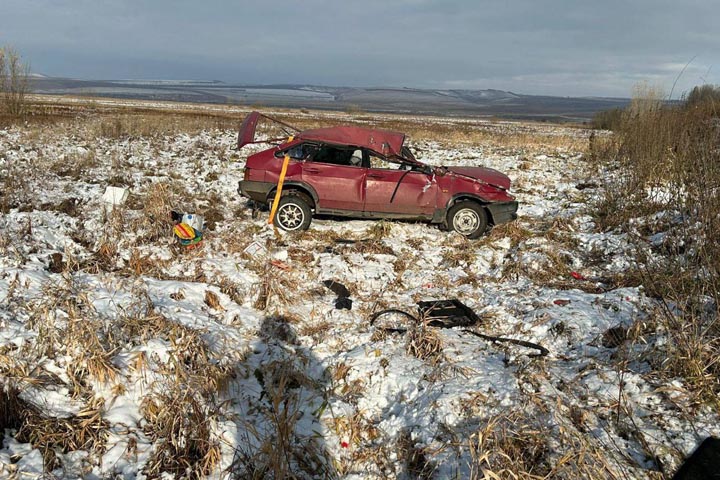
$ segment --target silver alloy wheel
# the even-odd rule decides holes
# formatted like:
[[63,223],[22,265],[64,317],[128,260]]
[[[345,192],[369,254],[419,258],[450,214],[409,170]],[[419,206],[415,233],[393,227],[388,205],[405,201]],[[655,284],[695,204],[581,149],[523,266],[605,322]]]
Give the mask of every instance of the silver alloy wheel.
[[470,208],[464,208],[458,211],[457,211],[453,219],[453,229],[459,233],[466,236],[472,234],[479,226],[480,222],[480,218],[477,212]]
[[302,226],[305,219],[305,214],[300,206],[294,203],[285,203],[279,207],[277,215],[278,221],[283,229],[290,231],[298,230]]

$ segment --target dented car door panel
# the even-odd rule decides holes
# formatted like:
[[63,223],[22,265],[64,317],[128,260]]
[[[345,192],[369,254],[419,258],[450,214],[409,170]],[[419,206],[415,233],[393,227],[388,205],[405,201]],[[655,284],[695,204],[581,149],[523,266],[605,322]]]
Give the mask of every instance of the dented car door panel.
[[361,210],[363,205],[363,190],[364,176],[360,167],[345,166],[309,161],[305,161],[302,167],[302,181],[311,186],[318,195],[319,201],[316,207],[319,212],[326,210]]
[[437,198],[437,183],[431,176],[421,172],[383,169],[368,169],[365,184],[365,200],[363,211],[370,213],[374,212],[383,213],[402,213],[424,217],[431,217],[436,208]]

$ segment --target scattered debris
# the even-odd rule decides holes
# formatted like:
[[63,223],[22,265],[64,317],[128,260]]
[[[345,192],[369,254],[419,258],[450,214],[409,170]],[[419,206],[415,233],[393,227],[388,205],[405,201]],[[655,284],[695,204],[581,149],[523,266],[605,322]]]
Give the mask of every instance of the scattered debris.
[[332,280],[324,280],[323,283],[324,285],[339,297],[349,297],[350,293],[346,286],[339,282]]
[[194,214],[184,213],[180,213],[175,211],[171,211],[171,219],[176,223],[183,223],[188,225],[196,230],[205,231],[205,221],[203,216]]
[[201,242],[203,238],[204,220],[202,216],[191,214],[185,214],[174,211],[170,211],[170,216],[175,225],[173,229],[174,234],[182,246],[189,247],[197,246]]
[[[494,168],[513,172],[519,192],[521,221],[499,227],[476,243],[410,222],[387,223],[323,220],[311,234],[277,239],[264,220],[253,221],[236,195],[236,182],[219,181],[209,189],[200,179],[216,172],[221,179],[239,174],[244,157],[233,150],[238,133],[206,129],[197,134],[159,135],[136,141],[99,135],[80,118],[59,132],[22,126],[0,129],[0,154],[15,174],[21,188],[0,193],[3,235],[0,245],[0,364],[0,377],[23,388],[23,397],[39,399],[47,413],[42,441],[34,443],[11,422],[0,451],[0,477],[73,479],[87,476],[128,477],[266,477],[292,474],[306,478],[360,476],[383,478],[421,476],[425,461],[438,469],[430,476],[468,478],[481,471],[499,478],[524,477],[641,479],[674,473],[706,436],[720,436],[717,410],[679,376],[666,376],[662,354],[674,341],[656,320],[655,304],[632,271],[638,250],[622,230],[599,228],[587,203],[614,172],[587,172],[587,159],[574,149],[537,163],[533,156],[561,139],[543,135],[541,148],[514,141],[519,125],[474,124],[467,131],[498,127],[502,145],[438,139],[414,142],[429,162],[439,165],[460,160],[470,168],[480,156]],[[481,325],[444,329],[419,322],[416,301],[448,297],[461,297],[482,319]],[[169,213],[172,209],[204,215],[208,248],[191,250],[175,245]],[[43,440],[69,434],[64,422],[76,418],[95,430],[99,417],[108,436],[90,447]],[[93,163],[73,177],[53,174],[69,162],[55,162],[85,139],[95,143]],[[603,334],[618,325],[633,330],[643,324],[643,346],[624,352],[603,347]],[[355,308],[350,312],[333,308],[337,296],[319,284],[325,279],[345,281]],[[670,307],[695,311],[704,326],[710,326],[718,303],[690,297],[688,303]],[[536,342],[552,352],[541,359],[527,357],[543,350],[478,337],[479,332]],[[114,210],[100,199],[107,185],[132,189],[126,203]],[[99,120],[110,126],[166,129],[168,122],[142,123],[104,113]],[[638,221],[638,233],[650,234],[677,213],[671,210]],[[369,330],[365,320],[373,311],[403,305],[408,312],[382,315]],[[181,466],[180,445],[208,452]],[[453,267],[441,257],[448,249],[473,260]],[[87,416],[78,416],[86,399],[107,399]],[[566,132],[584,149],[587,131],[573,128]],[[268,469],[281,455],[289,459],[285,473]],[[577,183],[596,179],[599,189],[577,192]],[[6,415],[22,413],[5,395]],[[292,275],[269,263],[274,259],[291,265]],[[410,436],[405,451],[397,446],[407,426]],[[52,464],[44,469],[43,454],[57,451]],[[556,299],[571,300],[570,309],[553,304]],[[558,127],[536,124],[534,128],[555,132]],[[321,291],[324,306],[312,300]],[[190,200],[180,208],[178,195]],[[572,269],[586,280],[571,278]]]
[[389,333],[405,333],[408,329],[408,327],[402,326],[398,326],[376,325],[377,320],[381,317],[388,315],[398,315],[410,320],[414,325],[420,322],[418,318],[408,312],[398,309],[386,309],[374,313],[369,319],[370,325]]
[[522,340],[516,339],[492,336],[483,334],[473,330],[465,329],[462,332],[468,333],[483,339],[496,343],[508,343],[533,349],[538,350],[539,353],[527,355],[530,357],[543,357],[549,354],[549,350],[539,344]]
[[343,309],[352,310],[352,301],[349,297],[350,293],[346,286],[336,281],[332,280],[324,280],[323,284],[334,293],[338,296],[335,302],[335,308],[339,310]]
[[573,270],[570,274],[574,279],[579,280],[588,280],[583,275],[578,272],[574,271]]
[[124,204],[127,200],[129,195],[129,189],[121,187],[108,186],[105,191],[101,199],[106,203],[110,205],[120,205]]
[[338,297],[335,302],[335,308],[339,310],[345,309],[350,310],[352,309],[352,299],[351,299],[347,297]]
[[[415,326],[423,323],[421,319],[426,321],[425,325],[434,327],[445,328],[474,325],[480,322],[480,318],[472,310],[457,299],[451,300],[442,300],[418,302],[419,318],[405,311],[397,309],[387,309],[375,313],[369,318],[370,325],[389,333],[407,333],[408,328],[396,325],[394,326],[376,325],[376,321],[382,316],[394,314],[402,316],[412,321]],[[495,343],[508,343],[537,350],[539,353],[527,355],[531,357],[542,357],[549,354],[549,350],[538,344],[528,341],[487,335],[468,328],[461,331]]]
[[286,263],[282,261],[277,259],[274,259],[270,261],[271,265],[282,270],[287,271],[291,270],[291,267]]
[[267,251],[267,249],[257,241],[252,241],[243,251],[243,252],[253,257],[255,257],[261,254],[265,254]]
[[464,327],[474,325],[480,323],[480,319],[475,312],[457,299],[446,300],[424,301],[418,302],[418,307],[420,318],[424,319],[427,325],[435,327],[450,328],[460,326]]
[[174,226],[173,231],[180,244],[187,247],[195,246],[201,242],[203,237],[202,235],[202,231],[195,229],[189,225],[184,223],[179,223]]

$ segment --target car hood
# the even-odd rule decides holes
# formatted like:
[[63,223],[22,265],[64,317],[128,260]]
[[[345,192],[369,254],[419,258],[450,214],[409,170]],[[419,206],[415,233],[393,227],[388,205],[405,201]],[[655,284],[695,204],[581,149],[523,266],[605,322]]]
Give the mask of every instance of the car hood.
[[507,190],[510,188],[511,182],[508,176],[494,169],[483,167],[461,167],[451,166],[445,168],[455,174],[476,179],[491,185]]

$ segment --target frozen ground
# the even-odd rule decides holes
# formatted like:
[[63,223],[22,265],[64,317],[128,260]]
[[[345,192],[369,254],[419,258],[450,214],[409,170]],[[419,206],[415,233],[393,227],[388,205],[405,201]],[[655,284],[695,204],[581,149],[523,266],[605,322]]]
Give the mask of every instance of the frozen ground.
[[[489,165],[510,175],[520,204],[520,220],[473,242],[424,224],[321,219],[299,236],[278,235],[266,226],[267,212],[254,220],[236,190],[247,151],[233,151],[237,132],[220,130],[142,138],[105,138],[83,120],[65,125],[0,129],[0,172],[4,181],[0,225],[0,376],[5,392],[0,417],[6,429],[0,453],[0,476],[16,478],[83,478],[281,477],[289,470],[300,478],[509,478],[513,475],[570,478],[662,478],[707,435],[720,433],[717,415],[688,395],[682,381],[658,377],[656,347],[665,340],[653,321],[654,305],[640,286],[622,287],[622,275],[633,262],[633,248],[623,235],[597,232],[587,206],[599,189],[579,151],[534,145],[505,147],[424,140],[411,143],[419,158],[431,164]],[[398,308],[414,312],[417,300],[459,298],[482,317],[477,332],[540,343],[551,352],[539,358],[532,349],[482,340],[461,330],[413,327],[405,334],[381,332],[369,324],[368,317],[379,309]],[[186,251],[174,243],[168,216],[171,209],[205,215],[209,225],[202,246]],[[126,205],[109,211],[100,200],[107,185],[126,185],[132,192]],[[351,293],[352,310],[335,310],[335,295],[322,285],[328,278],[345,284]],[[538,125],[536,133],[582,137],[582,132]],[[525,134],[535,128],[505,123],[492,127]],[[263,247],[253,255],[244,252],[253,242]]]

